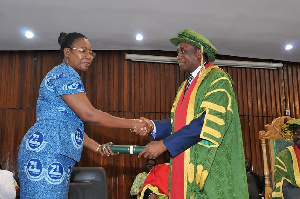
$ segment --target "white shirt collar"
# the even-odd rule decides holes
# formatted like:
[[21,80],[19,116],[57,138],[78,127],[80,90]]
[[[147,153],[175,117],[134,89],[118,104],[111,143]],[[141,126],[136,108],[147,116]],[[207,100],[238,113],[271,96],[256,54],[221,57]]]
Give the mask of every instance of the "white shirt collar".
[[194,78],[195,78],[203,66],[200,66],[196,69],[191,73],[190,73],[193,77]]
[[[195,78],[203,66],[200,66],[196,69],[191,73],[189,73],[193,76],[193,80]],[[208,62],[206,62],[202,65],[204,65]]]

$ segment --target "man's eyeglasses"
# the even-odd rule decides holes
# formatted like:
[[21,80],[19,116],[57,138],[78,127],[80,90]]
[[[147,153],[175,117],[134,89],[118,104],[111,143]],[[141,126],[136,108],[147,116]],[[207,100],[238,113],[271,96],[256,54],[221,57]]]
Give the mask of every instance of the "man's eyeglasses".
[[92,51],[87,51],[80,48],[71,48],[71,49],[80,51],[80,52],[91,55],[93,58],[96,56],[96,53]]

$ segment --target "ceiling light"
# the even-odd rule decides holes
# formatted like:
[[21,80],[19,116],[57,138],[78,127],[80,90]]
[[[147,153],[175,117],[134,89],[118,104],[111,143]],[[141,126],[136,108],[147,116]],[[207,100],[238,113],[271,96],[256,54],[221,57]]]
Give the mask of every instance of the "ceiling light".
[[289,44],[285,46],[285,50],[290,50],[294,47],[290,44]]
[[34,36],[34,35],[31,31],[27,31],[25,34],[25,37],[28,38],[33,38]]
[[139,40],[143,40],[143,35],[141,34],[137,34],[136,36],[136,40],[141,41]]

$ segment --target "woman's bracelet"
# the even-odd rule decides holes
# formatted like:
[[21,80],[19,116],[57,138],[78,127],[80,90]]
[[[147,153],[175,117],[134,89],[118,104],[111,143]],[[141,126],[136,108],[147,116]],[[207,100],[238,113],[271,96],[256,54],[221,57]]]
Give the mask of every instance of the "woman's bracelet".
[[[130,127],[130,131],[134,133],[136,132],[136,124],[133,129],[131,128]],[[134,119],[134,122],[138,121],[136,120],[138,119]]]
[[97,154],[98,153],[100,148],[101,148],[101,147],[100,143],[96,150]]

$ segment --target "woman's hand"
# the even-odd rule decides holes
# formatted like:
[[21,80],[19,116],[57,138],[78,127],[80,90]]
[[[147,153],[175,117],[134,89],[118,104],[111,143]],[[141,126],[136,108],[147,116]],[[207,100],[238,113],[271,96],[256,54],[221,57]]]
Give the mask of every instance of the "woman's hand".
[[114,145],[112,144],[114,143],[111,142],[101,145],[100,150],[97,151],[104,157],[108,157],[113,156],[119,153],[115,153],[110,149],[109,145]]

